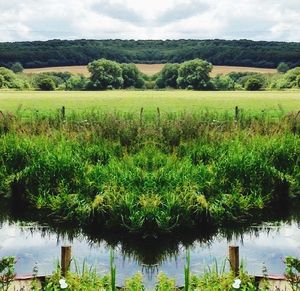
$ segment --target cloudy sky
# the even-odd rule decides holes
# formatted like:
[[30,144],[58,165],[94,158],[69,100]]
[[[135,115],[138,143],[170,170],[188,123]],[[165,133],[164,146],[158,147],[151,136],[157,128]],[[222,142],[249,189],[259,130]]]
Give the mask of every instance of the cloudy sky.
[[292,41],[300,41],[300,0],[0,0],[0,41],[43,40],[58,38],[65,39],[91,38],[96,39],[118,38],[123,39],[178,39],[182,38],[205,39],[210,38],[233,39],[273,40]]

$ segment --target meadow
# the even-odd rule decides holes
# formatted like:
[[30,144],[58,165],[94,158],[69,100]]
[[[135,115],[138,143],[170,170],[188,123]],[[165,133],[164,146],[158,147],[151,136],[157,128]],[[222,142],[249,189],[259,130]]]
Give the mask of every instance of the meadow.
[[207,110],[219,112],[228,111],[232,113],[236,105],[246,111],[265,111],[271,114],[281,109],[286,113],[300,110],[300,90],[278,91],[261,91],[257,92],[239,91],[217,91],[212,92],[202,91],[173,90],[165,91],[153,91],[115,90],[109,91],[87,92],[83,91],[79,92],[57,91],[53,92],[0,90],[0,110],[14,112],[18,109],[29,113],[36,110],[48,112],[55,111],[65,105],[67,114],[73,111],[81,112],[85,111],[98,110],[105,112],[126,112],[138,114],[143,106],[146,115],[156,113],[157,106],[163,114],[174,112],[198,112],[202,110]]
[[[231,72],[248,72],[263,73],[267,73],[272,74],[277,72],[277,69],[261,68],[250,67],[230,66],[213,66],[213,69],[211,73],[211,77],[214,77],[219,74],[227,74]],[[82,74],[86,76],[90,75],[88,71],[87,66],[64,66],[60,67],[49,67],[41,68],[25,69],[24,73],[33,73],[54,72],[70,72],[76,74]],[[161,71],[165,64],[135,64],[141,72],[147,75],[153,75]]]

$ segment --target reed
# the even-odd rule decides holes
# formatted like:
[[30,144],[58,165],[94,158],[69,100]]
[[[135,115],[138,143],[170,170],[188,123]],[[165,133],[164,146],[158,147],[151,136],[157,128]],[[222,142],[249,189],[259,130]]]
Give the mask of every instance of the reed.
[[272,211],[299,193],[300,189],[300,122],[295,114],[286,116],[280,111],[276,116],[263,114],[251,115],[241,112],[236,122],[233,115],[210,112],[202,112],[198,114],[172,114],[161,116],[158,125],[156,116],[144,116],[141,124],[139,115],[127,114],[100,114],[96,112],[88,112],[84,114],[75,113],[62,120],[59,114],[51,116],[38,114],[25,118],[21,114],[13,117],[6,116],[0,120],[0,196],[9,200],[12,206],[30,210],[37,214],[48,215],[49,219],[64,222],[75,223],[82,227],[95,226],[110,229],[120,228],[124,230],[139,232],[143,235],[174,231],[182,229],[198,229],[207,225],[220,226],[230,223],[248,222],[254,219],[261,219],[268,211]]

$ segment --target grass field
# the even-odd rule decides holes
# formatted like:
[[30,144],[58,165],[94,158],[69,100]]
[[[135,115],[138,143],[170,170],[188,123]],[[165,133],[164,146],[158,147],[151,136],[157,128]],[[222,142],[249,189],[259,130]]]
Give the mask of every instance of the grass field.
[[142,106],[146,112],[156,111],[157,106],[164,112],[197,111],[207,109],[211,109],[219,111],[232,110],[236,106],[249,110],[278,110],[280,105],[285,111],[296,111],[300,110],[300,91],[276,91],[254,92],[239,91],[229,92],[211,92],[178,90],[174,91],[137,91],[116,90],[112,91],[90,92],[80,92],[58,91],[52,92],[30,91],[0,91],[0,110],[5,111],[15,111],[20,107],[24,110],[29,110],[33,109],[42,110],[54,110],[64,105],[69,110],[81,110],[98,109],[104,111],[139,112]]
[[[211,76],[215,76],[219,74],[226,74],[232,72],[249,72],[270,73],[274,73],[278,72],[274,69],[257,68],[251,67],[224,66],[214,66],[212,71]],[[45,68],[25,69],[26,74],[27,73],[53,72],[63,72],[68,71],[72,73],[79,73],[83,74],[88,77],[89,73],[86,66],[68,66],[66,67],[51,67]],[[136,64],[140,71],[148,75],[152,75],[158,72],[163,68],[164,64]]]
[[170,91],[137,91],[115,90],[113,91],[89,92],[80,92],[58,91],[52,92],[30,91],[0,91],[0,110],[5,111],[15,111],[20,107],[24,110],[38,109],[39,110],[54,110],[64,105],[69,110],[81,110],[97,109],[105,111],[138,112],[142,106],[146,112],[156,111],[157,106],[164,112],[197,111],[207,109],[211,109],[219,111],[226,110],[231,110],[236,106],[249,110],[278,110],[280,105],[285,111],[296,111],[300,110],[300,91],[276,91],[254,92],[239,91],[229,92],[220,92],[186,91],[182,90]]

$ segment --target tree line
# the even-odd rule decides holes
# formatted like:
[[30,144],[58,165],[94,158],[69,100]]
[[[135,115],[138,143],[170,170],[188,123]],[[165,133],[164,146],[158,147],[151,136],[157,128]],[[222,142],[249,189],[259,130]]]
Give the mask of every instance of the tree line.
[[210,74],[213,68],[212,64],[205,60],[200,59],[196,59],[180,63],[168,63],[163,67],[161,71],[151,76],[146,75],[139,71],[135,64],[119,63],[110,60],[102,59],[98,59],[88,64],[88,69],[90,73],[89,77],[79,74],[73,74],[69,72],[51,72],[35,74],[23,74],[21,64],[16,63],[9,69],[4,67],[0,67],[0,88],[7,88],[23,90],[35,89],[48,91],[57,90],[93,90],[132,89],[166,89],[213,90],[252,90],[300,88],[300,66],[289,70],[284,62],[278,66],[278,73],[272,74],[267,74],[248,72],[232,72],[228,74],[218,75],[212,78]]
[[205,59],[215,65],[225,65],[244,66],[274,68],[278,66],[280,62],[284,62],[288,64],[289,68],[300,66],[300,43],[290,42],[268,42],[262,41],[240,40],[168,40],[86,40],[57,40],[26,42],[6,42],[0,43],[0,66],[9,67],[14,63],[19,62],[26,68],[60,66],[81,65],[85,65],[96,59],[104,58],[122,63],[179,63],[198,58]]

